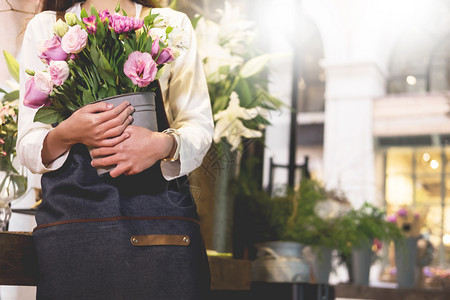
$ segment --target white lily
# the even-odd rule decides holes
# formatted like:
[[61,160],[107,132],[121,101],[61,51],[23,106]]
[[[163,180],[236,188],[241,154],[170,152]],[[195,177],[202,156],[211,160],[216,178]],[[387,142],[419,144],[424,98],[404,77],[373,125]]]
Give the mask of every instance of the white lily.
[[222,137],[225,137],[232,147],[230,151],[235,151],[241,143],[241,137],[250,138],[257,138],[262,136],[261,131],[250,129],[244,126],[242,120],[249,120],[255,118],[258,114],[258,110],[254,108],[250,109],[246,109],[240,106],[239,96],[236,92],[232,92],[230,96],[230,100],[227,108],[215,114],[214,119],[216,122],[214,137],[214,142],[219,143]]

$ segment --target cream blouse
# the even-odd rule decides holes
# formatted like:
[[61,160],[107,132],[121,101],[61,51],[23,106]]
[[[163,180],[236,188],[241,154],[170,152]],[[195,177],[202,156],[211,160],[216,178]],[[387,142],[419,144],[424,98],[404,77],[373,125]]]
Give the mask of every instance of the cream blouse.
[[[197,47],[195,34],[190,21],[185,14],[166,8],[156,8],[151,11],[168,19],[171,26],[181,29],[186,40],[187,50],[180,50],[180,56],[170,64],[166,65],[166,69],[160,81],[166,113],[171,127],[177,129],[181,135],[180,157],[178,161],[172,162],[161,162],[162,175],[168,180],[187,174],[199,166],[211,143],[213,132],[213,124],[210,101],[205,77],[200,59],[197,54]],[[20,102],[18,127],[17,154],[22,165],[26,166],[32,173],[43,173],[55,170],[61,167],[67,158],[68,151],[48,165],[42,163],[41,154],[44,138],[53,127],[33,120],[36,110],[23,106],[23,96],[25,92],[25,83],[28,77],[24,69],[28,69],[36,71],[43,70],[45,66],[38,57],[38,43],[52,37],[52,25],[56,20],[56,13],[52,11],[47,11],[38,14],[30,21],[25,32],[22,48],[20,71]],[[79,3],[67,11],[79,15],[81,10]],[[143,7],[136,3],[136,14],[140,14]]]

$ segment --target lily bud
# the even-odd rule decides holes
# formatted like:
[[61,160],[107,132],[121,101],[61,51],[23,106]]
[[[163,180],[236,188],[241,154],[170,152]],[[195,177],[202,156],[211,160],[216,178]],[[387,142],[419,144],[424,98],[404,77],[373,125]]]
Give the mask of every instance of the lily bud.
[[73,13],[66,13],[65,15],[65,19],[67,23],[69,26],[73,26],[77,24],[77,16]]
[[60,37],[63,37],[66,32],[68,31],[69,27],[65,22],[60,19],[55,23],[53,25],[53,32]]

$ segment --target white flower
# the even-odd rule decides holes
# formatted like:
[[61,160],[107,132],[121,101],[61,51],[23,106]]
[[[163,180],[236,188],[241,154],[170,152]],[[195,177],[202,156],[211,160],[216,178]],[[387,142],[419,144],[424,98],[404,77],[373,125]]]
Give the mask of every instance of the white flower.
[[219,43],[223,46],[230,49],[232,53],[241,54],[245,53],[248,50],[247,47],[253,40],[255,36],[254,30],[252,30],[254,26],[254,22],[244,20],[242,16],[238,7],[232,8],[231,4],[227,0],[224,4],[225,8],[224,10],[216,10],[222,16],[219,22]]
[[219,112],[214,115],[214,120],[217,121],[214,134],[214,142],[219,143],[222,137],[225,137],[232,147],[231,152],[237,149],[241,142],[241,137],[250,138],[262,137],[262,133],[259,131],[250,129],[244,126],[241,120],[249,120],[255,118],[258,114],[258,110],[254,108],[250,109],[246,109],[240,106],[239,98],[237,92],[232,92],[228,106],[225,110]]
[[153,23],[153,27],[156,28],[163,28],[163,29],[167,28],[170,24],[170,20],[168,16],[166,16],[158,15],[155,19]]
[[169,35],[168,44],[171,48],[180,49],[185,49],[189,48],[189,41],[185,32],[184,29],[179,28],[175,27]]
[[223,47],[219,44],[219,25],[213,22],[202,18],[197,22],[196,32],[198,39],[198,51],[200,59],[203,61],[204,70],[208,80],[208,82],[215,83],[225,79],[227,74],[222,74],[220,70],[226,70],[226,73],[231,71],[243,64],[243,58],[238,56],[233,56],[229,48]]
[[350,208],[350,206],[346,205],[344,205],[335,200],[330,199],[326,199],[328,200],[320,201],[314,208],[314,212],[321,218],[325,220],[335,219],[335,218],[339,217],[347,212]]

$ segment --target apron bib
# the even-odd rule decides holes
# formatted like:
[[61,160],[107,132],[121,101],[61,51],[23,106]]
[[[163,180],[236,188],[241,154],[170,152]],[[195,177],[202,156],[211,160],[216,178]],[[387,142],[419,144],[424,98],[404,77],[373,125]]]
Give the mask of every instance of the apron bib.
[[[206,253],[200,231],[198,216],[186,177],[168,182],[162,176],[159,163],[136,175],[122,176],[117,178],[99,177],[95,168],[90,165],[91,158],[86,146],[82,144],[75,144],[71,149],[68,158],[62,167],[55,171],[45,173],[42,177],[42,195],[43,201],[36,213],[37,226],[33,232],[34,241],[38,257],[39,271],[37,294],[37,299],[159,299],[163,300],[178,299],[206,299],[209,287],[209,269]],[[160,104],[162,98],[159,92]],[[159,127],[161,131],[165,125]]]

